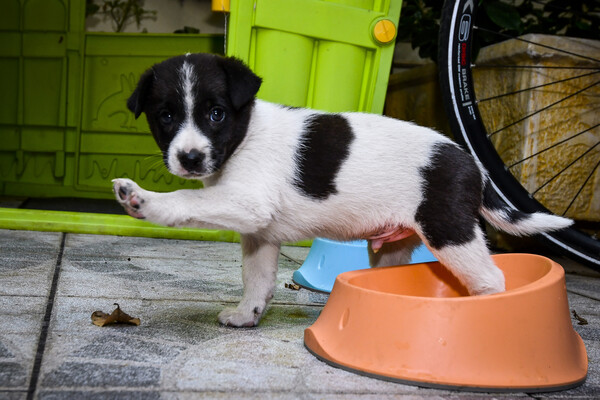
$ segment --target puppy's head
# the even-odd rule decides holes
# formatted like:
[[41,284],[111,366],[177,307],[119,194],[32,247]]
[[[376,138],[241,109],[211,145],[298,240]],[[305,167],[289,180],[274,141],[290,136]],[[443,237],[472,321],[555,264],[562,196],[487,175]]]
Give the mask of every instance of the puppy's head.
[[244,138],[247,128],[255,97],[262,80],[238,59],[207,54],[189,54],[172,58],[153,66],[142,75],[136,89],[128,100],[127,105],[137,119],[141,113],[145,113],[154,138],[162,152],[165,164],[171,173],[188,179],[201,179],[218,171]]

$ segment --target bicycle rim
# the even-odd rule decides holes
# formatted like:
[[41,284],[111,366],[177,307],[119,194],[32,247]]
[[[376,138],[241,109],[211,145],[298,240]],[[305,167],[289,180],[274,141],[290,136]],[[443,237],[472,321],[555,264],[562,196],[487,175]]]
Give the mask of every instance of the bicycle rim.
[[[438,61],[442,94],[451,128],[457,142],[461,143],[489,173],[494,190],[511,208],[527,212],[551,212],[562,215],[561,211],[551,210],[535,197],[541,189],[532,194],[515,175],[514,166],[499,154],[498,144],[493,137],[498,134],[486,114],[481,112],[473,76],[475,69],[471,57],[475,29],[474,25],[478,0],[450,0],[445,2],[440,23],[440,29]],[[558,232],[541,234],[543,240],[564,254],[588,265],[595,269],[600,269],[600,244],[594,231],[583,231],[577,228],[570,228]],[[599,172],[600,146],[595,142],[584,156],[594,156],[589,174],[584,176],[584,188]],[[508,125],[515,126],[528,123],[527,118],[531,117],[532,112],[525,112],[522,120],[517,119],[512,122],[502,121],[502,130],[511,131],[504,127]],[[600,70],[600,62],[596,65],[580,75],[591,76]],[[550,183],[544,183],[543,190],[554,189],[558,179],[552,178]],[[571,136],[582,137],[598,127],[593,125],[591,130],[575,132]],[[537,85],[529,90],[541,91],[546,87]],[[571,208],[575,200],[569,204],[565,213]],[[581,189],[575,194],[574,199],[580,196]],[[504,98],[498,97],[493,100],[502,102]],[[558,143],[555,150],[559,151],[562,143]],[[541,118],[541,110],[534,114]],[[585,92],[574,93],[571,98]],[[600,80],[600,73],[594,79]],[[591,87],[596,87],[593,81]]]

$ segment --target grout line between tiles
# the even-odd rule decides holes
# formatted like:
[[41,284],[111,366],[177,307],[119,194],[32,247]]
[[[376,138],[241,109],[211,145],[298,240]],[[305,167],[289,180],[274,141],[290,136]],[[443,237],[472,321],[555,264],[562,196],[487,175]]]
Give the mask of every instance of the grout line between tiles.
[[303,263],[282,252],[280,252],[280,255],[284,257],[290,261],[296,264],[301,266]]
[[49,327],[57,291],[58,282],[60,274],[66,238],[66,233],[62,233],[61,241],[57,258],[54,270],[53,277],[46,305],[46,308],[40,332],[37,349],[26,399],[29,400],[33,400],[37,385],[40,373],[42,361],[47,341]]
[[578,290],[576,289],[571,289],[567,288],[567,293],[573,294],[590,299],[596,301],[600,301],[600,298]]

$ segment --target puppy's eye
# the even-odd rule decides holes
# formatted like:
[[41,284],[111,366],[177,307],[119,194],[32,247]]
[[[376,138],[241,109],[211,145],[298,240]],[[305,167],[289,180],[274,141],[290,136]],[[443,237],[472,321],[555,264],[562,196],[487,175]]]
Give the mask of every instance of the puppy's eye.
[[159,119],[162,124],[167,125],[171,124],[173,120],[173,118],[170,112],[166,111],[161,111],[159,115]]
[[210,120],[214,122],[222,122],[225,118],[225,112],[223,108],[217,106],[212,108],[211,109],[209,113]]

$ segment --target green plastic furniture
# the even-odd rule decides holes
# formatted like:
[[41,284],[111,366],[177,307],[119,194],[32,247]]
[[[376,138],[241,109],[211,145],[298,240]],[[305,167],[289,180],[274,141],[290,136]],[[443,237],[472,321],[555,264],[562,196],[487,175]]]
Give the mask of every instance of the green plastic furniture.
[[[85,0],[3,0],[0,15],[0,148],[0,195],[12,197],[66,197],[112,199],[110,179],[117,177],[131,177],[147,190],[166,191],[202,186],[197,182],[187,181],[168,174],[144,118],[135,120],[124,104],[141,73],[151,65],[172,56],[189,52],[223,53],[223,35],[126,34],[85,32]],[[285,104],[334,111],[360,111],[381,113],[393,54],[395,25],[399,18],[401,1],[357,0],[322,1],[318,0],[232,0],[226,40],[228,55],[235,55],[245,61],[265,80],[258,97]],[[235,241],[239,236],[229,232],[164,228],[123,216],[0,208],[0,228],[28,229]]]

